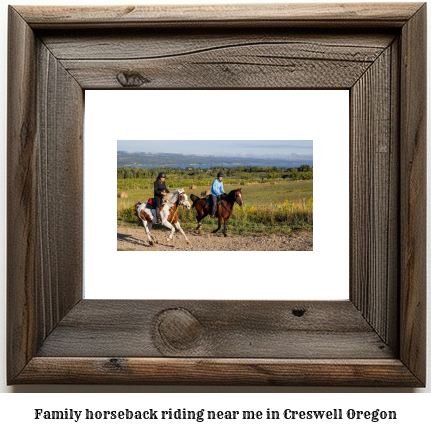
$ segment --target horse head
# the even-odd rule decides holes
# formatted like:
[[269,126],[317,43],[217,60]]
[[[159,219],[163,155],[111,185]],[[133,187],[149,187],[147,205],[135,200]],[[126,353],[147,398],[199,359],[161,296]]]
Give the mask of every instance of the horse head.
[[184,192],[179,193],[178,203],[183,206],[187,209],[189,209],[191,208],[191,204],[188,202],[188,198],[186,192],[185,194],[184,189],[181,190]]
[[240,188],[234,191],[234,197],[235,201],[238,205],[242,207],[244,204],[242,197],[241,188]]

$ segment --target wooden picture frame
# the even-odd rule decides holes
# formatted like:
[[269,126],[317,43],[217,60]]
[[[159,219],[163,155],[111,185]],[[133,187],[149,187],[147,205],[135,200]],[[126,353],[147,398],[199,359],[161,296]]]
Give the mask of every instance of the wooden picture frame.
[[[7,384],[36,383],[81,383],[378,386],[425,386],[426,260],[426,69],[426,3],[360,4],[312,4],[157,7],[9,7],[7,174],[8,199],[7,214]],[[350,89],[350,300],[344,301],[201,301],[197,300],[123,301],[82,300],[83,262],[83,117],[85,89],[251,88]]]

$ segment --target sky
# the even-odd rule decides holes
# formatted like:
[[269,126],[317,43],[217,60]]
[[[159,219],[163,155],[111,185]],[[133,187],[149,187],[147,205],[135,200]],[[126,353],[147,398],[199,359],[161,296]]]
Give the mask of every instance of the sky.
[[162,153],[174,153],[204,155],[250,157],[280,157],[284,159],[291,157],[299,158],[297,157],[312,158],[313,150],[313,140],[264,140],[257,141],[249,140],[137,140],[117,140],[117,151]]

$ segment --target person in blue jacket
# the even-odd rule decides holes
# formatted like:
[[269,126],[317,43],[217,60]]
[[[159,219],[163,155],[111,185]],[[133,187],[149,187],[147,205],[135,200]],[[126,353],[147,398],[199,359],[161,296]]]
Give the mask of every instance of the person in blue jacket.
[[213,181],[211,190],[212,210],[210,217],[214,219],[216,217],[217,205],[217,199],[220,195],[225,194],[222,181],[223,177],[223,173],[219,172],[217,175],[217,178]]

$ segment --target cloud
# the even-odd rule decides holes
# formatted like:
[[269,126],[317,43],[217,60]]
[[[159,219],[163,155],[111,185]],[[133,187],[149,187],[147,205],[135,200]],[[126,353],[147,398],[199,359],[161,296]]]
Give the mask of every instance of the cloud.
[[257,148],[266,149],[270,149],[268,148],[277,149],[313,149],[313,147],[312,143],[310,144],[271,144],[273,143],[251,144],[247,143],[245,144],[240,144],[236,145],[239,147],[246,148],[250,148],[259,149]]

